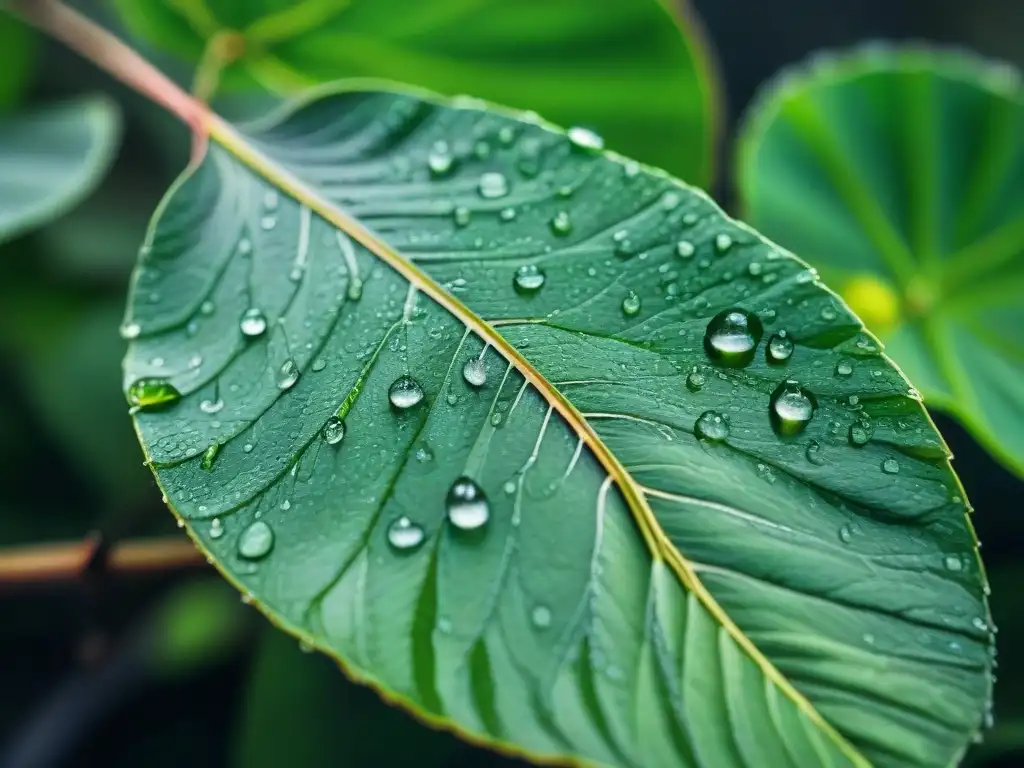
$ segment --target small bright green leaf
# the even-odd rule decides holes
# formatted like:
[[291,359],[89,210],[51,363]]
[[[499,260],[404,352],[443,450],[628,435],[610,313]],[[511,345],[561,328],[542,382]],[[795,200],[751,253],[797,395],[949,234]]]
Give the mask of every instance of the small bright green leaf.
[[406,0],[269,0],[259,3],[242,0],[200,0],[170,3],[159,0],[118,0],[119,11],[128,27],[144,38],[197,62],[206,48],[241,57],[225,68],[224,85],[259,85],[276,93],[291,93],[314,84],[343,77],[376,77],[411,82],[447,94],[465,93],[541,113],[562,124],[587,126],[601,132],[611,148],[664,168],[701,187],[711,182],[719,104],[711,63],[692,13],[683,13],[681,0],[601,0],[598,13],[592,0],[478,0],[434,0],[411,3]]
[[144,247],[127,313],[126,393],[169,386],[181,397],[136,412],[138,432],[169,503],[222,571],[280,625],[425,718],[501,748],[550,759],[579,758],[606,765],[949,765],[979,729],[990,693],[991,635],[977,548],[943,442],[905,381],[843,304],[799,261],[723,214],[705,195],[660,173],[595,149],[595,138],[464,100],[442,103],[431,96],[370,89],[329,91],[265,122],[237,130],[212,117],[210,151],[164,199]]
[[746,214],[755,226],[813,263],[887,345],[887,350],[931,403],[954,413],[993,454],[1024,475],[1024,340],[1024,92],[1019,73],[1010,67],[983,62],[967,54],[908,49],[874,48],[817,60],[809,67],[783,76],[767,90],[742,130],[739,157],[739,188]]
[[0,16],[0,48],[4,53],[4,65],[0,72],[0,112],[8,112],[12,106],[18,103],[30,83],[35,70],[35,63],[37,44],[37,33],[20,20],[3,12]]
[[279,768],[284,765],[307,766],[344,766],[348,768],[377,768],[381,766],[416,766],[420,768],[443,768],[458,764],[453,758],[466,748],[451,736],[428,730],[407,715],[379,700],[372,692],[345,679],[329,660],[319,655],[303,652],[294,639],[268,626],[256,655],[247,693],[235,755],[234,768]]
[[101,96],[70,101],[33,112],[0,119],[0,243],[8,240],[60,215],[75,205],[94,188],[113,159],[119,131],[119,114],[114,104]]

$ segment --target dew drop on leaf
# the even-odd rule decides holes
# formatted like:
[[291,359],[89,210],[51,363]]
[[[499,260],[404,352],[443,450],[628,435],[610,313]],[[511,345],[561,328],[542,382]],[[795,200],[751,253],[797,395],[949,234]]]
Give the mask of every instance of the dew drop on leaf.
[[443,141],[439,141],[434,144],[432,149],[427,158],[428,167],[432,176],[439,177],[446,175],[454,168],[454,158],[450,151],[447,143]]
[[705,383],[705,377],[700,373],[696,371],[692,371],[686,378],[686,387],[692,392],[697,392],[701,390]]
[[848,361],[843,360],[838,363],[835,368],[835,376],[843,378],[848,377],[853,373],[853,365]]
[[532,625],[538,629],[545,629],[550,626],[552,618],[551,610],[546,605],[538,604],[532,609],[530,617]]
[[221,538],[224,533],[224,527],[220,518],[213,518],[210,525],[209,532],[210,538],[216,540]]
[[959,556],[950,554],[945,556],[944,561],[944,565],[947,570],[954,571],[958,571],[962,570],[963,566],[962,560]]
[[701,414],[696,421],[694,427],[694,433],[700,439],[716,442],[723,441],[728,438],[730,431],[728,423],[725,416],[713,410],[709,410]]
[[589,129],[581,127],[571,127],[567,132],[568,137],[573,146],[586,150],[597,151],[603,149],[604,145],[603,138],[595,132]]
[[284,390],[290,389],[298,380],[300,373],[298,366],[292,358],[288,358],[283,362],[278,371],[276,382],[279,389]]
[[715,249],[720,254],[725,252],[731,248],[733,244],[733,240],[730,235],[723,233],[716,236],[715,241]]
[[401,410],[412,408],[421,402],[424,398],[424,392],[418,381],[409,375],[402,375],[391,384],[388,393],[389,400],[392,406]]
[[550,220],[550,227],[553,233],[560,236],[568,235],[572,229],[572,224],[568,212],[564,211],[560,211]]
[[676,254],[683,259],[690,259],[694,254],[696,249],[690,241],[682,240],[676,244]]
[[888,458],[883,461],[881,467],[883,472],[887,474],[897,474],[900,468],[897,460],[893,458]]
[[478,184],[478,191],[481,197],[487,199],[496,199],[508,195],[509,191],[509,184],[507,179],[502,173],[496,172],[488,172],[481,175]]
[[769,340],[766,351],[766,359],[771,364],[778,364],[785,363],[792,356],[795,346],[785,330],[780,331],[772,335]]
[[452,525],[461,530],[470,531],[479,529],[487,523],[489,518],[489,504],[483,490],[469,477],[461,476],[453,483],[448,492],[446,500],[446,508],[448,519]]
[[801,433],[810,421],[816,408],[816,399],[810,392],[803,388],[795,380],[787,380],[780,384],[771,396],[769,404],[771,425],[776,434],[787,437]]
[[730,367],[739,367],[747,365],[753,359],[757,345],[763,334],[763,325],[756,315],[738,308],[732,308],[720,312],[708,324],[704,338],[705,352],[713,362]]
[[224,401],[218,398],[217,400],[204,399],[200,403],[199,407],[202,412],[208,414],[215,414],[222,410],[224,406]]
[[130,322],[121,326],[120,331],[121,337],[126,340],[132,340],[138,338],[141,332],[141,328],[138,323]]
[[872,429],[867,423],[858,422],[851,425],[848,432],[848,439],[850,443],[855,446],[862,446],[871,440],[872,433]]
[[824,464],[823,450],[820,444],[815,440],[811,440],[807,446],[805,453],[807,460],[812,464],[819,466]]
[[345,429],[344,422],[336,415],[332,415],[325,423],[321,431],[324,441],[330,445],[335,445],[341,442],[345,434]]
[[471,217],[471,213],[469,209],[463,206],[455,208],[453,215],[456,226],[461,227],[465,227],[470,223]]
[[257,337],[261,335],[266,331],[267,325],[266,319],[262,311],[258,308],[253,307],[248,309],[243,313],[239,326],[242,333],[248,337]]
[[243,558],[251,560],[258,560],[267,556],[273,548],[274,542],[274,533],[267,523],[257,520],[244,529],[238,540],[238,554]]
[[411,551],[419,547],[425,539],[424,529],[405,516],[401,516],[393,521],[388,528],[387,534],[388,542],[394,549],[405,552]]
[[130,386],[127,393],[128,402],[132,406],[144,410],[170,405],[180,399],[181,394],[170,382],[164,379],[152,378],[145,378],[134,381]]
[[472,387],[482,387],[486,382],[486,368],[483,359],[479,358],[472,358],[466,361],[462,371],[464,380]]
[[513,280],[513,284],[516,292],[522,295],[528,295],[536,293],[544,285],[546,278],[544,271],[537,266],[532,264],[526,264],[519,267],[515,273]]
[[639,313],[641,306],[641,299],[631,290],[623,300],[621,306],[622,311],[625,316],[630,317],[634,316]]
[[507,207],[502,209],[499,213],[499,217],[502,221],[507,222],[514,220],[516,216],[516,209],[513,207]]

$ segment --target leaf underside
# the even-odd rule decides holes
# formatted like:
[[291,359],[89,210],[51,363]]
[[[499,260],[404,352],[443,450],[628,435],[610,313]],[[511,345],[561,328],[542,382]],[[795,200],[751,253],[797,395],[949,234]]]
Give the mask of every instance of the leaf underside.
[[[990,690],[990,640],[983,576],[959,487],[939,437],[905,381],[845,307],[800,262],[724,215],[706,196],[663,175],[569,140],[561,131],[465,100],[442,103],[420,94],[338,89],[239,134],[217,122],[205,161],[182,178],[159,209],[137,269],[125,324],[133,340],[126,363],[126,389],[143,380],[172,385],[183,397],[136,414],[140,437],[170,504],[217,566],[276,622],[415,711],[479,741],[538,757],[616,765],[946,765],[979,728]],[[766,328],[751,362],[738,368],[712,364],[703,346],[708,321],[728,306],[754,312]],[[769,400],[784,379],[796,379],[816,401],[814,416],[800,434],[778,436],[769,417]],[[447,497],[458,477],[471,477],[488,498],[488,521],[476,531],[455,525]],[[398,410],[388,390],[407,375],[424,391],[422,402]],[[768,338],[785,330],[794,347],[787,361],[768,364]],[[246,335],[239,327],[255,308],[268,322],[262,334]],[[462,370],[481,359],[486,381],[476,387]],[[420,528],[418,547],[393,534]],[[864,444],[849,443],[853,426],[865,428]]]
[[1018,373],[1024,361],[1020,332],[1024,322],[1024,94],[1019,71],[959,52],[874,47],[819,59],[816,64],[785,75],[768,88],[740,135],[739,185],[748,218],[756,227],[817,265],[830,285],[843,291],[863,275],[875,275],[898,292],[901,304],[895,324],[878,330],[891,355],[931,403],[952,412],[1005,464],[1024,475],[1024,385]]

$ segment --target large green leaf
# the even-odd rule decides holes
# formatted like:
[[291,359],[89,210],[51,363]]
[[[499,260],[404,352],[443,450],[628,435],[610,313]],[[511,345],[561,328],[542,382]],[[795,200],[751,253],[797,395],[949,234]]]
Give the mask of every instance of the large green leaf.
[[865,319],[930,403],[951,411],[1003,462],[1024,475],[1024,383],[1019,374],[1024,358],[1024,99],[1019,73],[1007,66],[981,62],[966,54],[874,48],[817,60],[809,67],[783,76],[767,90],[742,131],[738,163],[739,187],[747,217],[762,231],[805,256]]
[[76,100],[0,120],[0,243],[42,224],[71,208],[94,188],[113,159],[119,131],[119,114],[114,104],[101,96]]
[[171,505],[218,567],[283,628],[342,661],[348,672],[437,723],[518,753],[615,765],[947,765],[979,729],[990,693],[990,628],[976,546],[944,445],[907,383],[848,310],[805,265],[722,213],[704,194],[653,170],[593,149],[597,139],[461,100],[444,104],[423,93],[333,89],[242,132],[211,116],[211,146],[165,198],[144,247],[127,314],[126,390],[148,458]]
[[222,81],[229,86],[259,85],[280,94],[339,77],[380,77],[412,82],[448,94],[468,93],[524,109],[532,109],[566,125],[583,124],[600,131],[611,147],[667,169],[697,185],[710,183],[719,106],[712,68],[693,14],[680,12],[680,0],[663,4],[657,0],[601,0],[598,13],[592,0],[434,0],[412,3],[407,0],[342,1],[334,0],[204,0],[170,3],[159,0],[118,0],[119,11],[127,25],[140,36],[197,62],[206,50],[239,58],[225,68]]

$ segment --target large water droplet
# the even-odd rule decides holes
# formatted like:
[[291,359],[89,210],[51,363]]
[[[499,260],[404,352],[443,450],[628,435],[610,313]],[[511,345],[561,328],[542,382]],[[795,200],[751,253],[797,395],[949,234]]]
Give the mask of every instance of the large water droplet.
[[760,341],[763,334],[763,325],[756,315],[739,308],[731,308],[718,313],[708,324],[704,338],[704,348],[709,358],[718,364],[730,367],[746,366],[753,359],[757,345]]
[[544,285],[546,278],[544,271],[539,267],[533,264],[526,264],[519,267],[515,273],[513,282],[516,292],[525,295],[534,294]]
[[477,530],[486,524],[489,517],[489,504],[483,490],[469,477],[461,476],[454,482],[448,492],[446,500],[446,508],[449,521],[458,529],[466,531]]
[[509,184],[507,179],[502,173],[496,172],[488,172],[481,175],[478,185],[478,191],[481,197],[488,199],[494,199],[506,196],[509,192]]
[[323,427],[321,433],[325,442],[331,445],[335,445],[341,442],[345,434],[345,428],[344,423],[336,414],[328,418]]
[[466,361],[462,371],[464,380],[471,386],[476,387],[482,387],[486,382],[487,375],[485,365],[483,359],[479,358],[472,358]]
[[262,559],[272,550],[274,543],[274,533],[268,524],[258,520],[249,525],[242,533],[238,541],[238,554],[245,559],[254,560]]
[[694,427],[694,431],[696,436],[701,439],[716,442],[723,441],[728,438],[730,431],[726,417],[716,411],[710,410],[701,414],[696,421]]
[[403,410],[414,407],[424,399],[424,392],[418,381],[409,375],[402,375],[393,382],[388,391],[389,401],[393,407]]
[[898,460],[892,458],[888,458],[883,461],[881,465],[882,471],[887,474],[897,474],[900,468]]
[[623,314],[628,317],[632,317],[639,313],[641,306],[641,298],[631,290],[623,300],[621,306]]
[[120,331],[121,337],[126,340],[132,340],[138,338],[141,332],[141,327],[138,323],[130,322],[121,326]]
[[209,533],[210,538],[216,540],[221,538],[224,533],[224,527],[220,518],[213,518],[210,524]]
[[844,378],[853,374],[853,366],[849,361],[845,361],[838,362],[834,370],[835,376]]
[[717,252],[721,254],[725,252],[731,248],[733,244],[733,240],[730,235],[723,233],[717,235],[715,239],[715,247]]
[[292,358],[288,358],[283,362],[278,371],[277,382],[278,389],[285,390],[290,389],[298,380],[300,373],[298,366]]
[[128,388],[127,398],[130,405],[143,410],[167,406],[179,400],[182,394],[167,380],[155,378],[145,378],[134,381]]
[[848,435],[848,439],[851,444],[855,446],[862,446],[870,441],[873,431],[869,423],[862,422],[856,422],[849,427]]
[[676,246],[676,252],[679,257],[685,259],[690,259],[694,254],[696,249],[692,243],[686,240],[680,240]]
[[395,549],[406,552],[416,549],[421,545],[425,538],[425,533],[422,527],[412,522],[407,516],[401,516],[393,521],[388,527],[387,536],[389,544]]
[[770,337],[766,350],[766,360],[771,364],[778,364],[785,363],[792,356],[795,346],[785,330],[781,330]]
[[573,127],[568,130],[567,135],[570,141],[574,146],[585,150],[596,151],[603,149],[604,143],[603,138],[595,132],[589,129],[581,127]]
[[546,605],[538,604],[532,609],[530,617],[532,625],[538,629],[545,629],[550,626],[552,619],[552,615],[551,611]]
[[262,311],[258,308],[253,307],[248,309],[243,314],[239,326],[242,333],[248,337],[257,337],[263,334],[267,327],[267,321]]
[[568,212],[564,211],[560,211],[550,220],[550,227],[553,233],[557,235],[562,236],[569,234],[572,229],[572,224]]
[[816,400],[813,394],[803,388],[795,380],[787,380],[778,386],[771,396],[770,401],[770,421],[775,432],[781,436],[792,436],[801,433],[810,421],[816,408]]

